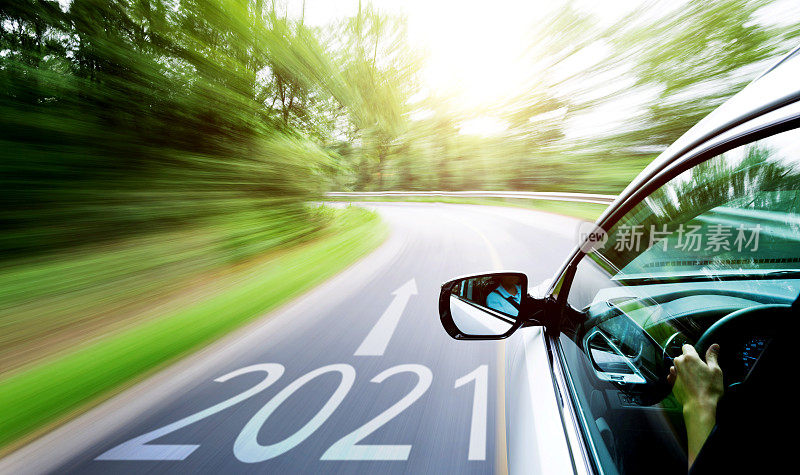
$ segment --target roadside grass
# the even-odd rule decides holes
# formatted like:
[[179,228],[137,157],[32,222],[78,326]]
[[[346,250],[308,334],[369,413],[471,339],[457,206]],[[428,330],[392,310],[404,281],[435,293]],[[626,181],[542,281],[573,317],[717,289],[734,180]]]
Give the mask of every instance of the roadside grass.
[[357,207],[335,212],[335,220],[313,240],[268,255],[234,276],[237,283],[185,308],[181,308],[110,334],[64,353],[19,369],[0,381],[0,408],[4,409],[0,423],[0,448],[15,445],[37,431],[73,414],[84,410],[114,394],[115,390],[152,370],[200,348],[239,326],[258,317],[306,291],[339,272],[382,242],[387,234],[387,228],[375,214]]
[[570,216],[591,221],[595,221],[608,206],[603,204],[547,200],[538,200],[507,198],[479,198],[433,197],[360,197],[356,199],[349,200],[342,198],[327,198],[330,201],[373,202],[431,202],[461,204],[467,204],[516,207],[548,212]]
[[182,225],[176,223],[145,232],[133,229],[130,237],[97,242],[88,241],[85,245],[53,249],[47,253],[20,253],[15,259],[4,259],[0,275],[0,381],[10,372],[100,336],[192,304],[237,283],[234,279],[237,271],[279,251],[320,236],[335,219],[338,213],[328,208],[302,206],[290,209],[253,206],[252,210],[233,209],[229,212]]

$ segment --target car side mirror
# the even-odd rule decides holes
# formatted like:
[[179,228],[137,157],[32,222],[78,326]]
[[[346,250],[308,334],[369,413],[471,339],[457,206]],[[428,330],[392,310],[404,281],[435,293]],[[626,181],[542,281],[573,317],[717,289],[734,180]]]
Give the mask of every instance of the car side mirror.
[[515,272],[504,272],[467,276],[452,280],[442,285],[439,300],[439,310],[441,323],[449,335],[456,339],[490,340],[507,338],[527,321],[528,310],[532,299],[528,295],[528,280],[526,274]]

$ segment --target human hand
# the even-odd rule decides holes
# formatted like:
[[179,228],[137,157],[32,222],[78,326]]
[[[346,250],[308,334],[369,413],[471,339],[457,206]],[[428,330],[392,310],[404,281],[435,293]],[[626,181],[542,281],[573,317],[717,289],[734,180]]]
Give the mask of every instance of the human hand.
[[706,362],[702,361],[694,347],[687,344],[682,347],[683,354],[674,359],[668,378],[668,382],[673,385],[673,391],[678,401],[682,404],[684,411],[715,410],[716,406],[724,391],[722,371],[718,363],[718,356],[720,348],[718,344],[711,345],[706,352]]
[[720,348],[718,344],[711,345],[706,352],[706,362],[702,361],[693,346],[687,344],[682,347],[682,355],[674,359],[668,378],[668,382],[673,385],[673,392],[683,407],[683,413],[687,433],[688,451],[688,462],[690,468],[716,423],[716,410],[717,404],[724,391],[722,371],[718,364],[718,356]]

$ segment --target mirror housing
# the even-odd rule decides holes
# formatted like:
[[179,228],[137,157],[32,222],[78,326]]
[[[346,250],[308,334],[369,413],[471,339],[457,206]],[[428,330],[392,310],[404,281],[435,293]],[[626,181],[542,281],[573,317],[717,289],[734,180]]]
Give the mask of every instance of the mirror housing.
[[530,317],[537,312],[539,299],[534,299],[528,295],[528,278],[523,272],[500,272],[465,276],[444,283],[441,287],[439,302],[439,311],[441,323],[446,331],[452,338],[462,340],[495,340],[507,338],[523,325],[537,322]]

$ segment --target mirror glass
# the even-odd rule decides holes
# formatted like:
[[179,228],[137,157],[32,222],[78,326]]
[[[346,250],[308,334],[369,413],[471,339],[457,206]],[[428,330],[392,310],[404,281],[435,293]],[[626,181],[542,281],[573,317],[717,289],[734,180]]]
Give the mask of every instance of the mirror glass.
[[451,288],[449,299],[453,322],[461,332],[467,335],[503,335],[511,329],[519,313],[520,304],[522,297],[527,291],[524,275],[509,273],[499,273],[472,277],[457,280]]

